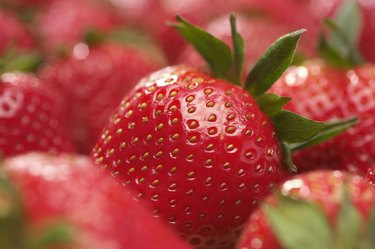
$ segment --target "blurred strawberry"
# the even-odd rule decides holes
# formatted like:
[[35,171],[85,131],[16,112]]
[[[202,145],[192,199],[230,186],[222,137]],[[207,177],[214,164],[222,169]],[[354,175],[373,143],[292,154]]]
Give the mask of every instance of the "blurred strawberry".
[[72,151],[73,149],[70,135],[63,125],[63,118],[60,105],[55,100],[53,96],[42,89],[40,81],[34,76],[30,74],[16,73],[5,73],[1,75],[0,88],[0,154],[7,156],[13,155],[35,150],[54,153]]
[[[60,243],[64,242],[61,248],[81,248],[109,249],[132,248],[143,249],[162,248],[168,248],[189,249],[188,245],[183,244],[175,235],[152,217],[150,212],[129,197],[123,190],[109,178],[102,176],[89,159],[83,156],[64,154],[57,157],[39,153],[32,153],[7,159],[3,162],[2,169],[7,177],[16,188],[19,193],[20,200],[25,217],[17,217],[23,222],[25,227],[30,230],[32,235],[36,232],[59,227],[60,237],[65,234],[65,241],[60,239]],[[26,237],[21,232],[10,234],[15,225],[6,231],[0,229],[0,238],[4,238],[5,233],[12,236],[5,237],[8,241],[13,237],[18,237],[18,243],[25,242]],[[4,184],[2,184],[1,193],[10,194],[4,191]],[[41,245],[31,248],[46,248]],[[5,183],[2,177],[0,182]],[[4,215],[0,219],[0,227],[2,219]],[[54,234],[55,239],[58,234]],[[51,241],[46,241],[53,245]]]
[[25,27],[20,20],[17,19],[16,15],[9,11],[3,10],[5,9],[0,9],[0,27],[1,31],[0,48],[0,56],[2,56],[7,50],[11,49],[15,49],[23,51],[32,49],[35,45],[31,35]]
[[68,127],[72,134],[77,147],[80,152],[86,153],[91,150],[101,131],[114,109],[120,102],[123,97],[136,83],[139,79],[162,65],[157,56],[154,52],[146,47],[137,48],[131,45],[120,44],[116,43],[106,43],[95,45],[90,47],[84,43],[80,43],[75,46],[69,55],[54,62],[42,69],[41,76],[48,88],[59,93],[62,97],[64,102],[64,114],[68,123]]
[[249,248],[276,249],[303,248],[349,248],[364,249],[373,247],[375,239],[374,229],[375,219],[375,188],[369,184],[362,181],[361,177],[349,174],[343,171],[317,171],[306,174],[298,175],[284,182],[279,188],[277,192],[267,198],[261,206],[252,214],[236,248],[241,249]]
[[352,171],[358,171],[365,175],[369,166],[375,163],[375,131],[373,128],[375,125],[375,88],[373,83],[375,79],[375,66],[370,64],[361,66],[347,71],[333,68],[320,61],[310,61],[300,66],[291,67],[275,84],[272,91],[278,94],[282,94],[293,98],[295,102],[289,103],[286,108],[314,119],[324,121],[333,119],[358,116],[360,122],[348,131],[332,140],[295,154],[294,158],[301,171],[310,170],[317,168],[346,169]]
[[332,17],[337,9],[345,3],[356,1],[360,4],[363,17],[363,26],[361,30],[361,37],[359,43],[360,50],[368,62],[375,62],[375,51],[373,48],[373,44],[375,44],[375,36],[373,35],[375,31],[375,2],[371,0],[308,0],[304,1],[294,0],[269,0],[265,1],[259,0],[252,0],[252,4],[267,11],[282,21],[289,24],[293,27],[303,27],[309,30],[310,38],[316,41],[320,27],[321,20],[326,17]]
[[107,31],[116,26],[117,22],[106,6],[91,0],[53,0],[42,9],[37,18],[36,25],[41,37],[43,45],[50,51],[53,49],[61,49],[61,47],[71,46],[80,41],[86,31],[93,29]]

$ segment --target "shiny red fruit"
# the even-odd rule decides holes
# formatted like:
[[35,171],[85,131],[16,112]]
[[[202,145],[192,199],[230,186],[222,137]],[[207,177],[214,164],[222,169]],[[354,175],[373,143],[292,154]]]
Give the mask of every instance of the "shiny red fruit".
[[75,243],[70,247],[59,247],[57,248],[96,249],[110,249],[129,248],[146,249],[161,248],[167,248],[190,249],[179,238],[151,216],[148,210],[133,200],[111,179],[100,172],[87,157],[70,154],[65,154],[55,157],[40,153],[30,153],[5,160],[2,165],[2,169],[18,190],[25,210],[27,226],[33,230],[57,222],[63,222],[73,227]]
[[66,117],[68,127],[72,134],[77,147],[80,152],[87,153],[91,150],[99,136],[102,129],[113,111],[120,102],[123,97],[139,80],[147,74],[161,67],[161,63],[156,60],[152,55],[130,46],[111,44],[104,44],[94,47],[90,47],[82,43],[74,47],[72,53],[65,58],[54,62],[44,68],[40,74],[43,79],[47,88],[58,93],[63,99],[64,113]]
[[93,152],[93,156],[102,169],[111,174],[118,182],[135,190],[135,197],[148,203],[151,207],[155,216],[164,218],[184,237],[199,248],[231,248],[239,235],[242,225],[259,200],[269,193],[275,184],[281,180],[287,173],[282,164],[280,145],[273,126],[266,115],[261,112],[253,98],[244,89],[222,80],[213,78],[209,75],[192,67],[174,66],[158,71],[143,79],[136,87],[122,102],[105,128]]
[[294,100],[288,104],[286,108],[315,120],[325,121],[345,118],[358,117],[358,124],[337,137],[314,147],[295,154],[294,161],[301,171],[311,170],[318,168],[344,169],[351,171],[355,171],[365,174],[368,168],[375,163],[375,131],[373,128],[375,124],[375,66],[368,64],[349,70],[337,70],[330,67],[319,61],[311,61],[299,66],[291,67],[274,85],[272,91],[281,95],[290,97]]
[[53,95],[43,90],[39,79],[31,75],[19,73],[6,73],[1,75],[0,86],[0,155],[7,156],[23,153],[30,151],[44,151],[54,153],[73,151],[73,147],[71,137],[63,124],[64,118],[61,113],[62,108],[56,100]]
[[[284,196],[291,197],[296,200],[304,200],[314,205],[317,210],[321,210],[323,215],[327,218],[329,229],[334,232],[338,232],[336,224],[342,205],[344,188],[349,189],[349,199],[358,213],[363,223],[369,220],[370,213],[375,206],[375,188],[371,185],[363,181],[361,177],[350,174],[344,171],[325,171],[321,170],[304,174],[298,175],[282,183],[278,189],[279,191],[265,199],[264,203],[269,210],[284,204],[277,201],[278,193]],[[258,208],[250,217],[246,225],[236,249],[282,249],[281,243],[275,235],[269,219],[262,208]],[[304,242],[302,237],[299,245],[303,246]],[[301,215],[295,207],[296,216]],[[361,225],[361,229],[366,228]],[[311,228],[312,233],[315,228]]]

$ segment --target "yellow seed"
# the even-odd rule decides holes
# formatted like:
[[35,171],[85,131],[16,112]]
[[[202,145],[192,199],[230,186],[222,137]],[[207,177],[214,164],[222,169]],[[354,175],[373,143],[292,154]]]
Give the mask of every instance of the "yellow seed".
[[211,122],[216,120],[216,116],[213,114],[211,114],[208,119],[210,122],[211,120]]
[[194,143],[197,141],[197,136],[193,136],[189,138],[189,142]]
[[135,172],[135,168],[133,167],[129,169],[128,172],[130,174]]
[[156,98],[158,101],[162,100],[164,96],[163,94],[159,93]]
[[235,118],[235,114],[232,113],[227,116],[227,120],[230,121],[234,119]]
[[148,117],[142,117],[142,123],[146,123],[150,120],[149,119]]
[[135,125],[135,122],[132,122],[128,124],[129,129],[134,129]]
[[169,97],[173,98],[173,97],[177,96],[177,91],[172,91],[169,96]]
[[206,88],[204,91],[204,92],[206,95],[210,95],[213,91],[212,88]]
[[162,151],[158,151],[155,155],[156,158],[158,158],[162,156],[163,154],[163,152]]
[[139,138],[138,137],[134,137],[132,140],[133,145],[134,144],[137,144],[139,142]]
[[213,107],[215,104],[215,102],[210,100],[210,102],[209,100],[206,104],[207,107]]
[[234,126],[230,126],[226,128],[226,132],[229,133],[233,133],[236,129]]
[[121,118],[117,117],[118,118],[114,119],[113,123],[116,124],[118,124],[121,120]]
[[141,109],[145,109],[147,107],[147,103],[145,102],[144,102],[140,104],[139,107]]
[[131,161],[135,161],[137,159],[136,155],[132,155],[129,159]]
[[141,171],[146,171],[148,168],[148,166],[143,166],[141,169]]
[[172,155],[175,156],[181,151],[177,148],[176,148],[172,151]]
[[161,137],[157,140],[157,144],[160,144],[164,142],[164,138],[162,137]]
[[120,128],[116,130],[116,134],[118,135],[122,134],[123,130],[124,129]]
[[171,124],[174,125],[178,124],[178,120],[179,122],[178,118],[174,118],[173,120],[172,118]]
[[179,138],[179,134],[177,133],[176,133],[172,135],[171,138],[173,140],[175,140]]
[[210,151],[214,149],[214,145],[212,144],[208,144],[205,149],[208,151]]
[[193,154],[189,154],[186,158],[187,160],[191,160],[195,157],[194,156]]
[[191,95],[186,98],[186,102],[191,103],[194,99],[195,97],[192,95]]
[[126,142],[121,142],[120,147],[119,145],[120,150],[124,149],[126,146]]
[[188,113],[194,113],[196,109],[195,107],[192,107],[188,108]]
[[228,108],[232,106],[232,102],[226,102],[225,104],[225,108],[226,107]]
[[144,159],[149,157],[150,153],[149,155],[149,152],[145,152],[142,157],[144,158]]
[[207,159],[205,163],[206,166],[211,166],[213,161],[211,160],[213,159]]
[[125,117],[129,118],[133,113],[133,110],[130,110],[126,112]]
[[178,106],[176,105],[172,105],[169,109],[169,111],[174,111],[178,110]]
[[108,150],[107,154],[108,156],[112,156],[114,154],[115,150],[116,149],[112,148]]
[[146,137],[146,141],[150,141],[152,138],[152,134],[148,134]]
[[155,113],[156,116],[160,116],[162,114],[162,110],[157,110]]
[[163,123],[159,123],[161,124],[158,124],[157,129],[159,131],[164,128],[164,124]]
[[155,187],[156,186],[161,182],[157,179],[156,179],[150,184]]
[[230,151],[234,149],[234,145],[232,144],[228,144],[226,147],[226,149]]

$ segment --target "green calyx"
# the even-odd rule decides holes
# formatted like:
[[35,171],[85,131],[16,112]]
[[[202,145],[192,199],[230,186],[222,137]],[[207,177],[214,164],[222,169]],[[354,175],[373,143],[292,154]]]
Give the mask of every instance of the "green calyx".
[[16,189],[4,175],[0,174],[0,242],[1,248],[12,249],[45,249],[50,248],[53,246],[60,246],[71,245],[74,241],[74,237],[70,226],[63,222],[55,222],[35,233],[34,228],[32,231],[28,226],[18,191]]
[[284,249],[298,249],[302,248],[309,249],[369,249],[374,247],[375,237],[375,205],[372,209],[369,220],[363,220],[359,212],[350,199],[350,195],[346,185],[344,187],[341,198],[340,209],[335,224],[330,224],[324,212],[320,206],[307,201],[286,196],[278,192],[278,203],[275,205],[269,205],[263,204],[262,208],[272,231]]
[[200,28],[195,26],[179,16],[176,17],[177,23],[170,23],[198,52],[205,60],[211,71],[214,77],[225,79],[246,89],[255,99],[260,108],[272,121],[276,129],[284,154],[284,161],[291,171],[297,170],[291,159],[291,153],[292,151],[308,147],[329,139],[337,135],[345,130],[355,123],[355,120],[346,120],[328,124],[311,120],[294,113],[288,111],[284,111],[283,108],[291,99],[273,94],[266,93],[290,65],[293,61],[299,39],[305,30],[302,29],[285,35],[276,40],[266,51],[261,57],[246,77],[246,82],[243,83],[244,40],[237,31],[236,26],[236,19],[234,15],[230,15],[230,21],[232,32],[232,41],[233,51],[222,41]]
[[16,48],[11,45],[5,50],[0,59],[0,73],[19,71],[20,72],[36,72],[40,65],[44,62],[44,58],[38,53],[34,52],[23,53],[19,52]]
[[318,43],[318,51],[321,57],[330,65],[341,69],[348,69],[363,63],[363,59],[360,53],[357,49],[362,25],[362,15],[358,0],[345,0],[344,2],[337,11],[333,19],[325,19],[322,26],[326,28],[330,36],[326,36],[325,32],[321,31]]

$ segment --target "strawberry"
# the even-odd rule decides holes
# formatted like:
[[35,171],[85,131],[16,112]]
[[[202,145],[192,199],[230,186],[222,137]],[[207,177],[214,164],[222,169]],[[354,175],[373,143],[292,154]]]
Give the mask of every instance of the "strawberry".
[[69,129],[72,133],[77,147],[80,152],[85,153],[90,152],[102,129],[113,110],[121,101],[123,95],[127,93],[141,77],[160,67],[161,63],[154,58],[152,54],[147,54],[139,49],[128,45],[121,45],[117,43],[103,43],[96,46],[91,46],[81,43],[76,45],[70,55],[57,61],[53,62],[42,70],[41,76],[44,80],[45,84],[48,88],[58,92],[64,98],[64,107]]
[[32,37],[23,24],[17,18],[12,12],[1,9],[0,12],[0,27],[2,31],[2,35],[0,41],[0,54],[1,56],[9,49],[13,48],[23,50],[21,51],[29,50],[35,46],[34,42]]
[[375,39],[373,34],[375,31],[375,15],[374,2],[370,0],[328,0],[324,1],[318,0],[301,1],[289,0],[270,0],[266,1],[256,0],[251,1],[252,5],[265,10],[283,22],[288,23],[294,27],[300,27],[301,25],[309,30],[310,39],[315,41],[318,34],[321,19],[334,16],[335,11],[345,4],[348,3],[359,2],[363,16],[363,21],[362,28],[358,28],[361,32],[359,44],[360,50],[368,62],[375,62],[375,53],[373,49],[373,44],[375,43]]
[[34,76],[30,74],[16,73],[5,73],[1,75],[0,88],[0,155],[8,156],[34,150],[45,151],[53,153],[73,151],[73,148],[69,134],[62,124],[63,120],[60,107],[52,95],[42,89],[40,81]]
[[89,0],[82,0],[78,1],[74,0],[54,0],[44,6],[36,19],[36,25],[42,39],[44,47],[46,47],[48,51],[55,49],[61,49],[62,47],[71,46],[80,41],[84,34],[86,32],[91,29],[106,31],[113,29],[117,24],[117,22],[106,8],[106,7]]
[[[210,64],[213,73],[205,72],[195,67],[183,66],[171,66],[156,72],[146,77],[125,97],[105,128],[93,151],[92,156],[101,168],[112,175],[118,182],[135,190],[135,197],[148,203],[153,210],[154,216],[164,218],[187,240],[198,248],[232,248],[244,222],[259,200],[269,193],[273,186],[289,174],[289,170],[283,164],[283,160],[288,161],[288,157],[286,143],[302,142],[316,135],[326,125],[281,111],[285,98],[263,94],[267,89],[289,64],[302,31],[294,32],[279,39],[266,53],[249,75],[247,87],[250,92],[223,79],[229,77],[239,84],[241,80],[242,50],[241,38],[236,29],[235,19],[232,15],[231,20],[234,44],[234,55],[223,42],[178,17],[175,27],[183,36],[197,48]],[[296,136],[290,133],[291,129],[289,125],[298,126],[301,132]],[[264,75],[272,76],[266,80]]]
[[374,243],[375,205],[375,188],[369,184],[361,181],[361,177],[342,171],[317,171],[295,176],[281,184],[277,191],[267,198],[263,203],[250,217],[236,248],[241,249],[251,249],[255,248],[270,249],[311,248],[373,248]]
[[[259,15],[257,16],[245,15],[237,16],[238,29],[242,36],[246,45],[245,58],[246,63],[245,67],[250,69],[268,47],[270,43],[282,35],[293,30],[289,27],[279,23],[275,20],[268,17]],[[227,21],[226,15],[224,15],[212,20],[207,26],[207,30],[225,42],[227,45],[231,46],[231,28]],[[184,50],[179,58],[179,62],[190,65],[199,65],[203,66],[204,62],[192,46],[191,46]],[[306,43],[309,42],[301,38],[302,45],[299,49],[299,52],[306,54],[314,54],[311,44]],[[260,32],[262,36],[257,36]],[[256,35],[258,39],[253,39]],[[272,25],[272,29],[268,28]]]
[[[338,118],[358,116],[359,124],[332,140],[301,152],[295,153],[295,161],[299,166],[301,171],[305,171],[320,168],[343,169],[357,172],[364,175],[369,167],[375,163],[375,148],[374,143],[375,133],[372,128],[375,124],[375,90],[373,82],[375,78],[375,65],[363,63],[359,54],[354,48],[356,41],[355,35],[358,32],[351,28],[353,34],[349,35],[349,39],[341,40],[342,35],[333,32],[328,40],[323,37],[320,42],[320,52],[325,61],[308,61],[301,65],[293,67],[286,72],[273,87],[272,92],[279,94],[284,94],[297,100],[288,104],[286,108],[311,118],[322,121]],[[345,17],[353,26],[357,26],[358,22],[356,17],[359,10],[353,7],[349,16]],[[328,25],[335,27],[333,31],[347,28],[347,25],[341,26],[332,22]]]
[[[127,248],[148,249],[155,248],[155,244],[159,248],[171,248],[187,249],[190,247],[179,240],[180,239],[151,216],[149,211],[138,203],[133,201],[129,196],[123,193],[122,189],[109,178],[103,176],[93,165],[89,158],[72,154],[63,154],[56,157],[41,153],[30,153],[6,159],[1,167],[3,171],[1,181],[4,182],[3,175],[5,174],[18,192],[23,209],[25,226],[33,232],[37,229],[41,230],[51,224],[65,224],[65,229],[74,229],[73,237],[66,241],[67,247],[61,248],[83,248],[108,249]],[[0,228],[0,238],[4,238],[4,231]],[[19,236],[20,242],[28,238]],[[60,232],[65,231],[60,228]],[[74,244],[69,244],[73,240]]]
[[352,171],[357,171],[365,174],[369,166],[375,163],[375,147],[374,145],[375,133],[372,128],[375,124],[375,89],[373,85],[375,78],[374,72],[375,66],[369,64],[347,71],[333,68],[320,61],[309,61],[300,66],[296,66],[291,68],[276,82],[272,91],[276,93],[291,96],[295,101],[288,104],[286,108],[316,120],[324,121],[337,118],[341,118],[357,116],[360,121],[357,125],[338,137],[309,149],[296,153],[293,160],[299,165],[301,172],[318,168],[345,169]]

